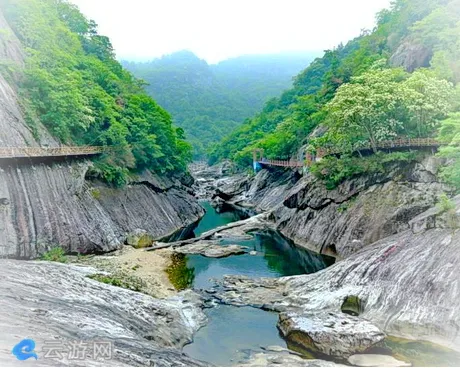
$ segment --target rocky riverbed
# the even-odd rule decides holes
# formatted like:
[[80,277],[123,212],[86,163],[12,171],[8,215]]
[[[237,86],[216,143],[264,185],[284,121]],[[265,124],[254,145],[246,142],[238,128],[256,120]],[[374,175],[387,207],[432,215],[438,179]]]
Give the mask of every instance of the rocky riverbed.
[[[313,206],[301,204],[314,200],[305,191],[316,193],[314,187],[320,185],[308,177],[299,179],[296,174],[263,172],[251,179],[242,176],[217,179],[220,190],[215,190],[216,205],[226,203],[262,212],[258,215],[204,231],[197,238],[168,242],[155,242],[151,248],[139,249],[127,246],[105,255],[69,257],[71,264],[3,260],[0,271],[3,282],[0,286],[3,303],[0,309],[0,318],[3,328],[0,357],[2,364],[18,364],[10,352],[15,341],[26,337],[35,339],[38,356],[44,356],[44,347],[51,341],[66,346],[76,341],[108,341],[114,349],[110,359],[102,360],[86,355],[84,364],[105,365],[212,365],[207,360],[221,361],[209,352],[199,353],[199,346],[211,346],[221,331],[234,343],[236,330],[248,336],[253,329],[263,328],[266,343],[255,346],[248,341],[236,352],[228,351],[225,363],[247,366],[338,366],[342,364],[399,366],[431,364],[454,365],[460,363],[460,342],[456,326],[460,324],[457,304],[460,279],[458,267],[460,197],[455,197],[450,209],[429,205],[443,188],[441,184],[427,180],[416,185],[420,194],[406,192],[407,185],[390,181],[383,183],[349,183],[329,195],[310,217]],[[263,237],[259,246],[254,243],[255,234],[274,233],[278,230],[290,235],[286,224],[305,215],[306,223],[317,217],[329,216],[322,212],[327,207],[329,212],[342,191],[352,187],[358,191],[346,211],[348,216],[364,218],[362,226],[368,226],[360,205],[377,193],[381,195],[388,187],[406,199],[408,208],[398,226],[380,233],[382,238],[374,242],[365,237],[343,240],[335,249],[338,260],[332,267],[317,255],[300,253],[289,245],[271,249]],[[177,293],[164,271],[171,263],[171,255],[179,253],[194,260],[191,266],[196,272],[215,276],[215,281],[206,281],[197,273],[195,282],[204,290],[199,293],[189,290]],[[342,312],[342,303],[350,296],[359,301],[358,315],[351,316]],[[71,365],[76,363],[64,355],[60,360],[44,358],[37,361],[37,365]],[[289,252],[304,269],[290,273],[284,262],[295,265],[285,257]],[[244,264],[251,265],[246,275],[223,276],[229,269],[246,270]],[[309,274],[285,277],[253,277],[269,275],[266,263],[275,270],[274,276]],[[269,338],[277,327],[284,340]],[[251,323],[246,317],[259,321],[258,326],[244,332]],[[266,316],[257,314],[257,309],[263,310],[275,312]],[[214,306],[212,313],[205,312],[209,306]],[[357,237],[359,232],[343,232]],[[338,216],[344,216],[343,211],[336,211]],[[206,331],[215,331],[210,337]]]
[[[279,327],[286,338],[301,349],[344,359],[372,348],[395,336],[412,340],[432,342],[431,364],[436,363],[436,353],[443,364],[459,364],[460,341],[457,327],[460,323],[457,303],[460,278],[457,255],[460,244],[460,197],[453,199],[454,209],[444,209],[436,205],[442,193],[449,193],[450,189],[438,181],[436,176],[438,163],[431,156],[421,161],[393,167],[385,174],[358,178],[344,182],[336,189],[327,191],[316,179],[308,175],[302,178],[289,171],[264,170],[255,177],[240,176],[220,179],[214,183],[218,188],[215,192],[213,203],[217,206],[231,204],[264,212],[264,225],[279,230],[301,246],[341,258],[334,266],[311,275],[272,279],[257,279],[239,276],[228,276],[218,283],[219,287],[210,291],[213,297],[227,304],[239,306],[250,306],[280,312]],[[357,317],[347,317],[341,313],[341,305],[347,296],[357,296],[361,302],[361,314]],[[245,235],[236,228],[221,231],[228,234]],[[452,349],[444,358],[443,347]],[[412,357],[416,364],[425,364]],[[219,233],[213,233],[211,237],[219,237]]]
[[[23,339],[30,338],[35,341],[38,358],[35,365],[45,366],[49,365],[74,366],[79,364],[113,366],[127,365],[144,366],[188,366],[205,364],[183,355],[181,349],[185,344],[191,341],[194,333],[207,322],[202,310],[200,297],[191,290],[166,299],[156,299],[144,294],[109,285],[93,280],[87,276],[100,272],[94,268],[46,262],[31,262],[2,260],[0,267],[0,296],[2,300],[0,304],[0,322],[2,329],[0,344],[0,364],[9,366],[22,364],[11,353],[12,347]],[[91,353],[90,346],[95,342],[105,342],[112,345],[112,353],[105,359],[96,359]],[[82,341],[89,345],[85,355],[76,360],[69,355],[69,344]],[[47,346],[54,346],[63,351],[60,359],[46,356]],[[33,359],[27,362],[33,364]]]

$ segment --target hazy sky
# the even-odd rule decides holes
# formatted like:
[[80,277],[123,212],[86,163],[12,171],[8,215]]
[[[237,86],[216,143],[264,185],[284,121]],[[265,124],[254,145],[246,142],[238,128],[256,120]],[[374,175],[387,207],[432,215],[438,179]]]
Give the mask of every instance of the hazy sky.
[[382,9],[389,6],[391,0],[187,0],[70,0],[78,5],[84,14],[98,23],[100,33],[110,37],[120,59],[137,60],[149,59],[179,50],[188,49],[212,63],[231,57],[246,54],[276,53],[282,51],[298,51],[307,50],[320,51],[331,48],[358,35],[363,28],[372,29],[375,23],[375,14]]

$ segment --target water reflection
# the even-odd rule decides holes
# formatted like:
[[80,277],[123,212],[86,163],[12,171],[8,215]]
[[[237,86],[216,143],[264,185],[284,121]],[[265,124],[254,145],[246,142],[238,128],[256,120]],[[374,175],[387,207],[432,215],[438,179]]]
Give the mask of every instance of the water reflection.
[[[247,254],[218,259],[207,258],[197,255],[190,255],[178,260],[174,273],[181,287],[187,286],[199,289],[210,289],[213,285],[210,279],[220,279],[225,275],[244,275],[255,278],[260,277],[275,277],[296,275],[316,272],[327,267],[334,262],[333,258],[316,254],[296,247],[289,241],[276,232],[253,233],[253,238],[248,240],[221,240],[221,245],[226,246],[232,244],[247,246],[255,255]],[[276,345],[286,347],[286,343],[279,335],[276,325],[278,314],[248,307],[241,308],[221,305],[204,311],[209,317],[209,323],[195,335],[194,342],[184,348],[184,352],[195,358],[220,366],[234,365],[248,354],[250,349],[259,351],[261,346]],[[207,203],[202,203],[207,212],[195,231],[197,236],[204,232],[240,219],[243,215],[230,212],[218,213]]]
[[260,350],[260,346],[265,346],[276,345],[286,347],[284,340],[280,336],[276,326],[278,318],[277,313],[268,312],[248,307],[239,308],[225,305],[220,305],[214,308],[205,310],[210,322],[198,332],[194,339],[194,343],[186,346],[183,351],[187,354],[197,359],[209,362],[217,366],[228,366],[235,365],[240,361],[248,357],[250,350]]
[[195,238],[201,235],[205,232],[227,224],[248,218],[247,214],[239,211],[233,211],[229,208],[227,211],[218,213],[211,205],[209,202],[202,202],[201,205],[205,210],[206,212],[204,216],[194,231]]
[[255,233],[253,239],[249,240],[237,241],[225,240],[220,243],[224,246],[231,244],[237,244],[247,246],[253,251],[257,252],[256,255],[247,254],[219,259],[213,259],[195,255],[191,255],[187,257],[187,266],[189,270],[194,269],[195,277],[193,285],[197,289],[205,289],[213,286],[209,279],[216,278],[220,278],[224,275],[243,275],[251,277],[272,277],[289,276],[316,272],[329,266],[334,262],[333,258],[316,254],[296,247],[276,232],[266,232],[264,233]]
[[171,257],[171,264],[166,270],[169,279],[173,285],[177,290],[184,290],[191,287],[193,285],[195,277],[195,268],[187,266],[187,259],[185,255],[178,253],[174,253]]

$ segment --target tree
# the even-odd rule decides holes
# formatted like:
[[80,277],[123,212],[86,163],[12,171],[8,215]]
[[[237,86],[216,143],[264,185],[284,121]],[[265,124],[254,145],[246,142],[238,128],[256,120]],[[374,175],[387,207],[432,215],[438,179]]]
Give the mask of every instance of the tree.
[[355,143],[368,142],[373,150],[377,153],[377,142],[394,137],[403,124],[400,112],[404,101],[400,81],[407,76],[401,69],[386,69],[384,70],[372,70],[358,77],[354,77],[351,82],[340,87],[334,98],[327,106],[328,116],[326,124],[329,129],[328,136],[334,146],[339,147],[343,150],[351,150]]
[[405,124],[407,133],[411,133],[416,132],[418,137],[426,137],[431,135],[437,127],[440,120],[444,119],[452,107],[453,89],[453,85],[449,82],[435,78],[432,73],[425,71],[416,71],[402,84],[405,108],[407,108],[408,116],[408,120]]
[[441,122],[438,139],[446,145],[440,149],[439,156],[449,160],[449,164],[443,167],[441,174],[444,180],[453,185],[460,190],[460,112],[452,113],[449,117]]
[[350,151],[358,143],[368,142],[373,150],[377,152],[377,143],[400,135],[418,137],[427,137],[432,135],[438,126],[440,120],[446,117],[447,113],[452,110],[453,85],[446,81],[435,78],[433,73],[426,71],[416,71],[411,76],[399,69],[375,69],[352,79],[351,83],[342,86],[327,107],[329,115],[326,123],[329,128],[327,137],[333,145],[343,151]]
[[129,173],[150,170],[159,174],[171,174],[185,171],[187,162],[191,160],[190,145],[184,141],[184,131],[174,128],[170,115],[142,90],[142,82],[136,79],[115,60],[112,46],[108,38],[97,33],[97,25],[83,16],[75,6],[64,0],[0,0],[5,16],[27,53],[24,74],[19,86],[25,109],[31,117],[41,121],[56,138],[65,144],[86,144],[112,147],[95,165],[92,174],[120,186],[127,182]]

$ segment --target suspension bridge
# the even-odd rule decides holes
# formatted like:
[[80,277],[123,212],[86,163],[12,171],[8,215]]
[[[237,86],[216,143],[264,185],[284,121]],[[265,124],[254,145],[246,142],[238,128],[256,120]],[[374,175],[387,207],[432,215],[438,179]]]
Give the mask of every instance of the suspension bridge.
[[104,153],[107,149],[106,147],[94,146],[62,146],[58,147],[0,147],[0,159],[29,158],[38,158],[61,157],[70,157],[93,156]]
[[[315,154],[308,152],[302,153],[301,157],[293,157],[288,160],[270,159],[264,158],[264,151],[261,149],[257,149],[253,151],[254,168],[257,172],[257,169],[266,166],[282,167],[295,169],[298,168],[307,168],[317,161],[324,157],[332,155],[339,155],[344,152],[333,148],[323,147],[318,149],[317,149]],[[375,149],[380,150],[394,151],[404,149],[424,149],[428,148],[437,149],[442,145],[439,141],[433,138],[401,138],[399,139],[376,142]],[[360,144],[352,148],[352,153],[361,152],[372,152],[374,149],[370,143]]]

